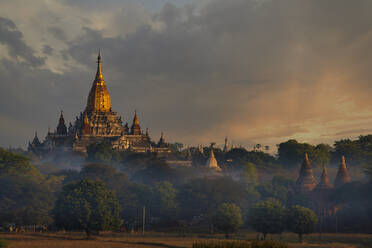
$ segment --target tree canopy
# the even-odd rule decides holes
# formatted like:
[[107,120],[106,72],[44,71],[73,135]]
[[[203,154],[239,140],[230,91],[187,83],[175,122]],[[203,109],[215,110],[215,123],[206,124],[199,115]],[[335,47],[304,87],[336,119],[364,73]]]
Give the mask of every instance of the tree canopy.
[[216,228],[224,232],[226,234],[227,238],[229,234],[237,232],[243,223],[242,217],[241,210],[236,204],[232,203],[221,203],[223,204],[219,205],[216,211],[213,216],[213,220],[212,221]]
[[308,234],[313,232],[318,221],[317,215],[311,210],[307,208],[300,206],[297,205],[290,208],[287,213],[287,227],[289,231],[296,233],[299,237],[299,241],[302,242],[302,235],[304,234]]
[[103,182],[99,181],[95,181],[88,179],[85,179],[66,185],[63,189],[58,198],[54,209],[55,221],[57,226],[62,227],[68,230],[85,230],[88,236],[95,232],[106,230],[118,230],[121,224],[121,220],[119,216],[120,210],[120,206],[113,192],[108,190]]
[[285,224],[286,214],[285,210],[282,206],[279,201],[271,199],[264,201],[258,203],[251,208],[249,212],[248,223],[258,232],[262,233],[265,240],[267,234],[279,234],[283,232],[285,228]]

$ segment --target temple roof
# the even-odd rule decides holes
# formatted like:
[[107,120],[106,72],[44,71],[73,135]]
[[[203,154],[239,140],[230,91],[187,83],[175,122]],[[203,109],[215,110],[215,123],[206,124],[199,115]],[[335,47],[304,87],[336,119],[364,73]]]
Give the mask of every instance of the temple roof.
[[62,110],[60,115],[59,122],[59,123],[57,127],[57,134],[60,135],[67,135],[67,128],[65,124],[64,115],[63,117],[63,112]]
[[330,183],[330,182],[326,168],[327,167],[323,167],[323,171],[322,173],[320,182],[318,183],[314,190],[325,190],[332,189],[333,187]]
[[37,146],[39,146],[41,144],[39,139],[38,138],[37,132],[35,132],[35,134],[34,138],[32,142],[32,145]]
[[336,176],[334,184],[336,188],[342,185],[351,181],[351,180],[348,174],[346,165],[345,158],[343,155],[341,158],[341,162],[339,166],[339,169]]
[[296,190],[299,192],[307,192],[311,191],[315,187],[317,183],[313,175],[312,167],[309,160],[308,155],[306,152],[304,158],[300,171],[300,173],[299,177],[296,182]]
[[86,110],[88,113],[96,111],[101,112],[111,112],[111,102],[109,93],[106,87],[106,86],[101,70],[101,57],[100,52],[99,52],[97,60],[97,69],[96,76],[90,91],[89,93]]

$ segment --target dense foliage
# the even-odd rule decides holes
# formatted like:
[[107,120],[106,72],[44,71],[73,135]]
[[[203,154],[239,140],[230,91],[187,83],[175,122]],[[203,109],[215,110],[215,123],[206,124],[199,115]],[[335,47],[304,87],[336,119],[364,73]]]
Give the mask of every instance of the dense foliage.
[[[303,159],[304,153],[308,152],[317,180],[320,173],[320,167],[328,165],[333,177],[341,155],[346,155],[348,169],[354,173],[359,169],[361,172],[358,178],[352,177],[353,181],[333,190],[329,196],[330,203],[340,209],[333,216],[322,221],[324,231],[358,232],[372,232],[372,201],[370,195],[372,188],[372,136],[366,135],[354,140],[339,140],[332,146],[324,144],[313,145],[291,140],[279,144],[277,157],[266,153],[258,147],[253,152],[242,148],[235,148],[225,152],[218,148],[212,148],[222,172],[216,174],[204,166],[212,147],[183,149],[182,144],[173,144],[173,152],[167,156],[151,153],[118,152],[105,143],[88,146],[88,153],[86,157],[79,157],[76,167],[64,166],[60,161],[71,161],[68,153],[64,154],[58,153],[58,165],[52,164],[57,160],[49,159],[47,162],[33,158],[32,163],[22,150],[10,150],[0,149],[0,225],[4,230],[12,226],[18,228],[34,225],[52,229],[60,228],[85,230],[89,232],[118,229],[122,219],[121,229],[137,231],[142,227],[143,209],[146,208],[145,229],[158,230],[166,228],[183,232],[194,231],[207,231],[235,232],[236,228],[226,228],[227,224],[239,223],[235,209],[239,209],[244,228],[252,228],[264,234],[279,233],[286,229],[302,235],[311,230],[310,225],[298,231],[299,224],[283,225],[283,210],[288,210],[284,215],[289,216],[296,211],[313,220],[312,215],[291,207],[297,204],[307,208],[314,208],[314,204],[295,194],[295,181],[298,175],[297,167]],[[191,166],[174,166],[166,161],[171,160],[189,160],[193,161]],[[83,218],[65,214],[73,210]],[[91,216],[98,209],[106,209],[98,215]],[[110,213],[108,203],[115,208]],[[86,189],[82,185],[83,181],[86,185]],[[62,168],[77,168],[72,170]]]
[[120,211],[120,206],[113,192],[108,191],[104,183],[99,181],[95,181],[88,179],[84,179],[80,181],[66,185],[63,189],[58,198],[54,209],[55,221],[57,226],[62,227],[68,230],[84,230],[88,236],[95,232],[106,230],[120,230],[121,222],[119,215]]
[[286,227],[285,222],[286,218],[286,214],[285,210],[279,202],[275,200],[265,200],[267,201],[260,202],[253,206],[250,211],[250,215],[248,219],[248,223],[258,232],[262,233],[265,240],[267,234],[279,234],[283,232]]
[[228,238],[230,233],[236,233],[239,229],[243,223],[242,215],[241,213],[241,209],[236,205],[232,203],[224,203],[220,205],[219,205],[215,213],[214,214],[212,222],[216,228],[224,232]]
[[299,237],[299,241],[302,242],[302,235],[304,234],[308,234],[314,232],[318,219],[315,213],[311,210],[307,208],[300,206],[296,205],[289,209],[287,215],[287,227],[289,231],[296,233]]

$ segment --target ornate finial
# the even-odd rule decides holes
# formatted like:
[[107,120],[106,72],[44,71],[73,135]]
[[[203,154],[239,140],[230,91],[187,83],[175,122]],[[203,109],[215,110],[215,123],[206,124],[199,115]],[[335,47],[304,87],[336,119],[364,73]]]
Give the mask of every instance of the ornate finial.
[[97,67],[96,80],[103,80],[103,76],[101,70],[101,57],[100,48],[99,51],[97,59]]
[[37,131],[35,131],[35,138],[39,137],[37,135]]
[[149,136],[149,130],[150,129],[146,128],[146,136]]
[[135,113],[133,121],[133,125],[139,125],[138,114],[137,116],[137,112],[135,109]]

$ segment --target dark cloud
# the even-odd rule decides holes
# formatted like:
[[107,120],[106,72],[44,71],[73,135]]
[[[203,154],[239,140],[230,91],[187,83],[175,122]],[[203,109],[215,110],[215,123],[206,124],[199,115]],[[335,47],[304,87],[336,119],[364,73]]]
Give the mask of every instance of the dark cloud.
[[[232,1],[214,0],[198,10],[192,4],[181,7],[171,4],[165,4],[161,11],[153,16],[150,23],[140,25],[136,30],[126,35],[107,36],[104,29],[84,27],[76,38],[67,40],[62,29],[55,27],[47,29],[56,38],[64,42],[66,49],[59,51],[71,71],[67,71],[62,75],[43,69],[32,70],[20,62],[2,60],[2,79],[14,82],[15,86],[3,85],[1,90],[9,92],[0,103],[5,104],[12,99],[25,117],[13,116],[16,109],[11,107],[1,112],[3,116],[9,116],[21,123],[28,121],[33,128],[51,121],[62,106],[70,118],[83,109],[88,91],[95,72],[95,61],[98,48],[103,50],[103,73],[112,97],[113,108],[124,116],[124,120],[130,120],[134,109],[139,110],[143,128],[150,127],[150,131],[156,135],[162,130],[172,139],[194,144],[199,142],[222,141],[225,134],[241,144],[274,143],[290,137],[318,141],[326,134],[333,133],[326,141],[342,133],[348,133],[355,121],[372,113],[371,89],[372,33],[372,2],[363,0],[353,1],[346,0],[304,1],[291,0],[275,1],[236,0]],[[37,58],[31,48],[24,44],[21,33],[10,20],[0,19],[0,41],[7,46],[13,58],[21,57],[29,63]],[[31,106],[44,114],[41,119],[32,120]],[[87,69],[70,65],[71,59]],[[76,2],[76,7],[81,7],[84,2]],[[98,7],[90,2],[89,7]],[[357,130],[366,130],[358,126]]]
[[39,66],[44,64],[44,58],[38,57],[34,55],[34,51],[27,45],[25,43],[23,39],[23,34],[18,30],[16,26],[11,20],[4,18],[0,17],[0,43],[7,46],[9,51],[9,55],[13,58],[18,60],[21,59],[27,63],[33,66]]
[[58,27],[50,27],[49,29],[48,27],[48,31],[52,34],[52,36],[55,38],[62,41],[67,41],[66,35],[64,31],[62,31],[64,30]]
[[53,52],[53,48],[52,47],[48,45],[44,45],[42,50],[44,54],[48,55],[52,55]]

